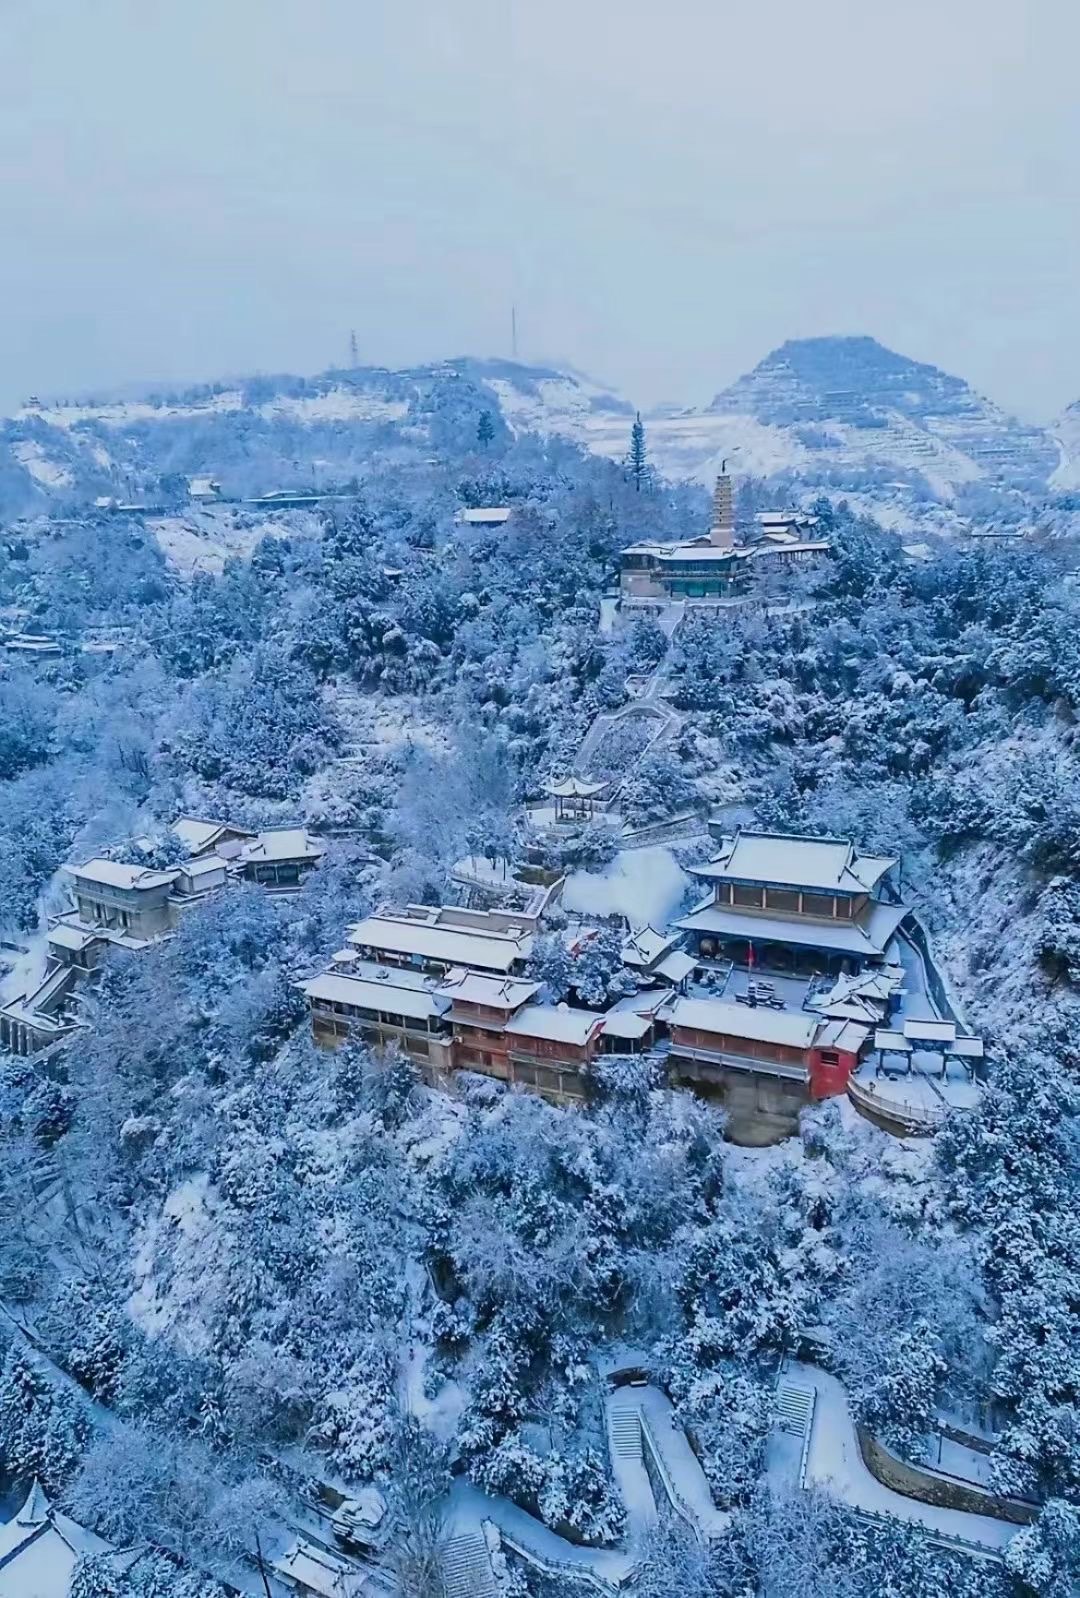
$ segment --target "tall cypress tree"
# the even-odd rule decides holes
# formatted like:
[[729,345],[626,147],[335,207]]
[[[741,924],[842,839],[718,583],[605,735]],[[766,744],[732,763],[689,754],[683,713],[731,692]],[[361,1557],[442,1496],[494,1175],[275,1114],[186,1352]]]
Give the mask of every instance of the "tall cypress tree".
[[647,481],[648,471],[644,424],[638,411],[632,428],[630,446],[628,457],[628,468],[636,490],[640,492],[643,482]]

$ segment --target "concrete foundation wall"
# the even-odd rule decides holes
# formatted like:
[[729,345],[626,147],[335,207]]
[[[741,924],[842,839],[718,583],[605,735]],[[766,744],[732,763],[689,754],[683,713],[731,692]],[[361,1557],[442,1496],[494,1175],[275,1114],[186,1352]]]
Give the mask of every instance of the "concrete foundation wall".
[[702,1096],[720,1104],[728,1114],[727,1134],[731,1141],[749,1146],[763,1146],[780,1141],[798,1131],[799,1113],[811,1102],[808,1083],[760,1072],[732,1069],[719,1064],[698,1066],[673,1054],[668,1065],[671,1085],[691,1088]]

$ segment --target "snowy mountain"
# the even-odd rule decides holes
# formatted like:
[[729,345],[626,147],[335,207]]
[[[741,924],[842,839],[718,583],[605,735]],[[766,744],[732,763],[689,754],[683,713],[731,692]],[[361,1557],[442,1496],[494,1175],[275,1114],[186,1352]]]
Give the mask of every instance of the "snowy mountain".
[[1041,488],[1057,463],[1057,450],[1047,434],[1010,417],[955,376],[897,354],[868,337],[827,337],[787,342],[701,409],[651,417],[652,449],[665,469],[709,480],[723,455],[733,456],[738,469],[762,475],[790,469],[812,481],[871,484],[892,477],[914,484],[920,476],[936,494],[947,499],[960,484],[982,481],[1023,488]]
[[[361,475],[370,459],[470,449],[483,411],[510,433],[566,438],[613,460],[625,457],[634,408],[624,396],[572,369],[463,357],[432,365],[401,370],[366,368],[302,377],[258,377],[124,400],[30,403],[0,426],[0,511],[13,516],[84,505],[100,495],[144,500],[175,492],[185,476],[212,472],[230,497],[331,486]],[[1050,434],[1012,419],[958,378],[894,353],[870,338],[817,338],[785,343],[701,409],[659,408],[645,414],[650,459],[670,479],[710,482],[727,456],[738,472],[764,476],[793,473],[808,490],[821,486],[866,492],[887,500],[906,490],[948,501],[963,484],[1040,490],[1056,470],[1055,487],[1080,479],[1080,444],[1080,407],[1066,414],[1060,447]]]
[[[650,458],[669,478],[710,483],[726,457],[739,472],[765,476],[791,472],[813,485],[866,489],[925,488],[947,501],[963,483],[1041,490],[1058,464],[1060,451],[1050,434],[1012,418],[961,379],[898,354],[868,337],[828,337],[787,342],[702,408],[661,407],[644,413]],[[578,373],[525,369],[509,364],[471,363],[470,371],[497,392],[505,420],[513,429],[568,436],[595,452],[620,460],[626,453],[631,406],[622,397]],[[1080,405],[1071,413],[1076,457],[1080,461]]]
[[1059,450],[1060,459],[1050,481],[1053,488],[1066,492],[1080,489],[1080,399],[1068,407],[1051,429]]
[[145,392],[134,398],[44,402],[32,400],[0,425],[0,512],[16,516],[84,506],[100,495],[147,503],[174,496],[186,476],[212,474],[228,496],[329,487],[361,475],[371,458],[467,451],[476,444],[479,416],[486,410],[503,434],[533,432],[579,440],[600,451],[623,455],[633,412],[627,401],[575,372],[464,357],[433,365],[394,371],[377,367],[328,372],[315,377],[263,376],[169,392]]

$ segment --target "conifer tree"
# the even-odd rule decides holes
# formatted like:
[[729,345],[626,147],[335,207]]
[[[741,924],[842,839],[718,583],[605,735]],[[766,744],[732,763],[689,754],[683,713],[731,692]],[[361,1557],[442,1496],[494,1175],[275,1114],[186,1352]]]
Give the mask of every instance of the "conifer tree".
[[490,411],[485,410],[480,413],[477,428],[477,441],[484,449],[495,439],[495,426]]
[[647,481],[649,470],[647,461],[644,424],[638,411],[632,428],[630,446],[628,457],[628,469],[636,491],[640,492],[643,483]]

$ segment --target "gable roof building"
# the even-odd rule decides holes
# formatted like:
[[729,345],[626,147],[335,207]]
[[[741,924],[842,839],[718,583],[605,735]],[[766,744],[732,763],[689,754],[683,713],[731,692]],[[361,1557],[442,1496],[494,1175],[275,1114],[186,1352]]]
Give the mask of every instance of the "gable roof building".
[[907,912],[891,879],[899,860],[858,850],[851,841],[744,829],[722,839],[715,859],[690,871],[711,886],[711,895],[676,924],[691,934],[698,956],[707,959],[723,956],[741,964],[769,963],[785,968],[827,971],[880,963]]
[[403,912],[378,912],[347,929],[347,941],[371,959],[387,964],[408,965],[444,976],[457,967],[470,967],[480,971],[504,976],[521,974],[532,951],[534,937],[525,924],[508,926],[504,917],[452,911],[451,907],[411,907]]
[[88,1554],[108,1552],[109,1544],[55,1509],[35,1479],[22,1506],[11,1521],[0,1528],[0,1598],[68,1598],[71,1579],[79,1559]]

